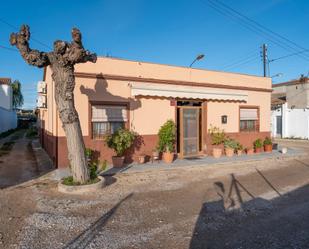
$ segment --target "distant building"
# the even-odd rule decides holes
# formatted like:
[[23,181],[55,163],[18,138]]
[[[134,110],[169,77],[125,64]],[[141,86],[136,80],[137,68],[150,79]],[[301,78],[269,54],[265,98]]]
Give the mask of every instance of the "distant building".
[[16,113],[12,108],[12,94],[11,79],[9,78],[0,78],[0,129],[0,133],[4,132],[10,129],[13,129],[17,127],[17,117]]
[[273,84],[272,103],[272,116],[271,120],[272,124],[272,137],[292,138],[296,138],[309,139],[309,81],[308,77],[303,77],[303,76],[299,79],[277,84]]

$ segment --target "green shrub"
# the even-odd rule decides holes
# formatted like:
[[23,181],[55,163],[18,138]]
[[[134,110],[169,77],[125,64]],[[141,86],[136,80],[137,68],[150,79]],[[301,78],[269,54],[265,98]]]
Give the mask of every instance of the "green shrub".
[[237,142],[237,146],[236,150],[243,150],[243,146],[244,145],[240,144],[240,142]]
[[253,144],[255,149],[258,148],[262,148],[263,146],[262,140],[260,139],[256,139],[258,140],[255,140]]
[[114,133],[109,135],[105,138],[105,142],[108,147],[114,150],[117,156],[123,156],[126,150],[130,148],[132,146],[135,139],[136,135],[134,132],[127,130],[129,129],[124,129],[120,128]]
[[105,171],[107,167],[107,162],[105,159],[103,162],[99,164],[100,166],[99,171]]
[[26,135],[26,137],[29,138],[33,138],[37,136],[38,134],[37,128],[33,126],[32,126],[27,130]]
[[98,178],[91,179],[86,182],[87,183],[82,184],[78,182],[74,182],[73,177],[74,176],[68,176],[70,177],[66,177],[62,179],[62,182],[64,185],[73,186],[85,185],[92,184],[99,182],[100,179]]
[[266,137],[263,143],[265,145],[272,145],[272,140],[268,137]]
[[235,140],[230,138],[226,138],[228,139],[225,139],[224,143],[224,147],[227,148],[233,149],[236,150],[238,146],[238,142]]
[[175,124],[173,120],[169,120],[161,126],[159,131],[158,134],[159,137],[158,146],[157,146],[159,151],[162,152],[173,152],[174,150],[175,143],[176,139],[176,128]]
[[97,178],[97,170],[98,166],[97,168],[97,163],[93,162],[91,163],[88,164],[88,165],[90,177],[90,179],[94,179]]
[[91,160],[92,159],[93,151],[92,149],[88,148],[86,148],[85,151],[85,155],[87,159],[87,160]]
[[218,145],[222,144],[226,140],[226,136],[224,130],[222,130],[219,128],[214,126],[210,126],[209,130],[208,131],[210,134],[212,142],[212,145]]

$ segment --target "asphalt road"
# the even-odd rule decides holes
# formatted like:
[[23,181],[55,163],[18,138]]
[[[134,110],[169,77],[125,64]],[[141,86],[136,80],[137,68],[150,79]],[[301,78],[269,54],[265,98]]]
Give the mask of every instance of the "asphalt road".
[[[286,160],[268,160],[239,164],[220,165],[202,168],[189,168],[170,171],[161,171],[148,173],[124,174],[107,179],[109,185],[98,192],[82,196],[63,195],[57,192],[55,182],[47,180],[7,189],[0,191],[0,242],[0,248],[25,248],[29,249],[60,248],[98,248],[102,249],[159,248],[195,249],[204,248],[309,248],[309,155],[298,158]],[[295,142],[292,146],[308,150],[309,142]]]

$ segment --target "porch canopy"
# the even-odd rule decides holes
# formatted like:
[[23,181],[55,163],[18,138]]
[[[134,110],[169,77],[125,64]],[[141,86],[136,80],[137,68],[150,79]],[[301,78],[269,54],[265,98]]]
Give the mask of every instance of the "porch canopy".
[[221,100],[236,101],[243,101],[247,102],[248,98],[248,95],[246,91],[241,91],[230,89],[219,89],[207,87],[175,85],[169,84],[161,84],[149,83],[135,82],[131,84],[131,92],[132,96],[149,96],[162,97],[173,98],[196,99]]

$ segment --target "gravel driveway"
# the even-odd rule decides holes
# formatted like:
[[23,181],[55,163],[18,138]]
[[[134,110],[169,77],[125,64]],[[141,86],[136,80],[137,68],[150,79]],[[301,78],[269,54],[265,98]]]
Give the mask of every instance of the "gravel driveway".
[[[304,156],[296,159],[282,160],[267,160],[256,162],[205,167],[132,174],[123,174],[107,178],[109,185],[99,192],[81,196],[62,195],[56,191],[56,183],[48,180],[34,182],[30,184],[2,190],[0,194],[0,243],[0,248],[25,248],[29,249],[60,248],[98,248],[102,249],[139,248],[270,248],[309,248],[309,186],[309,156]],[[300,145],[306,149],[309,149],[309,143]]]

